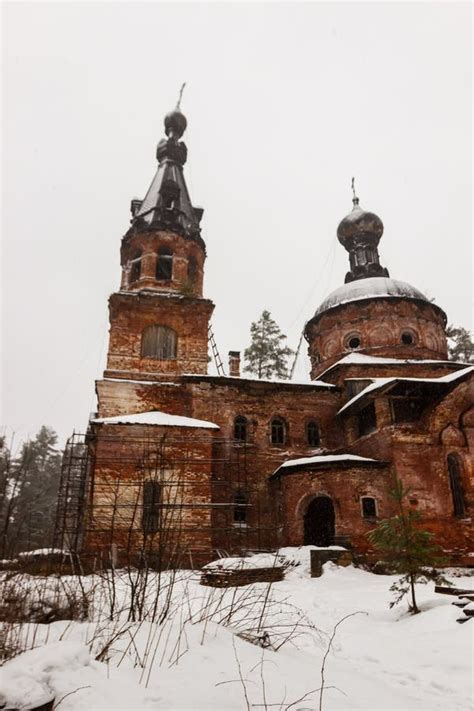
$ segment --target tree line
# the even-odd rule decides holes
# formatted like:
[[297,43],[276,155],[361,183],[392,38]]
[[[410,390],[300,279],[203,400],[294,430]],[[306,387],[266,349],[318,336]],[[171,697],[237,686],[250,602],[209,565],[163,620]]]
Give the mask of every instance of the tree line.
[[52,546],[61,469],[62,453],[57,445],[57,436],[54,430],[46,426],[42,426],[34,438],[22,444],[18,453],[14,453],[4,437],[0,437],[0,558],[13,558],[19,552]]

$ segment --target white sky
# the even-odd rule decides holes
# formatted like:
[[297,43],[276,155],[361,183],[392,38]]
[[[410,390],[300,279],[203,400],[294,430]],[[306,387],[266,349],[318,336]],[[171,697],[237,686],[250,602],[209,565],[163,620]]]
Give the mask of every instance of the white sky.
[[[453,324],[472,325],[471,167],[472,155],[471,5],[467,3],[127,3],[3,3],[3,201],[2,420],[8,433],[34,434],[41,424],[53,425],[63,439],[74,429],[84,431],[90,411],[95,410],[94,381],[104,367],[108,328],[107,297],[120,285],[119,241],[128,227],[130,198],[144,195],[156,169],[155,148],[163,134],[163,115],[174,106],[181,83],[187,81],[182,108],[188,119],[186,179],[194,205],[205,207],[202,232],[208,248],[204,294],[215,301],[214,330],[224,363],[229,349],[242,350],[248,345],[250,323],[268,308],[295,349],[304,324],[327,293],[343,283],[349,258],[336,239],[337,224],[351,208],[350,176],[354,175],[362,206],[378,213],[386,226],[379,252],[392,277],[408,281],[435,298]],[[308,363],[301,357],[295,377],[306,378]]]

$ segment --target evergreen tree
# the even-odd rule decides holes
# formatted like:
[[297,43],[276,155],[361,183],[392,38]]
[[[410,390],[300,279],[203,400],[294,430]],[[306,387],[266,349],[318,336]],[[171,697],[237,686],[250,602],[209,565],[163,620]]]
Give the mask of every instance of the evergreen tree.
[[50,428],[42,426],[33,440],[24,443],[18,457],[13,457],[4,443],[0,453],[0,551],[2,556],[12,556],[21,551],[51,546],[55,520],[61,465],[61,454],[57,447],[57,434]]
[[448,340],[448,353],[450,360],[461,361],[468,363],[474,363],[474,343],[468,330],[462,327],[456,327],[451,325],[446,329],[446,333]]
[[251,345],[244,351],[245,364],[244,371],[252,373],[259,378],[270,379],[274,377],[282,379],[288,379],[288,358],[294,353],[289,347],[283,344],[286,338],[268,311],[264,310],[259,320],[251,324]]
[[400,480],[396,478],[394,488],[390,493],[391,498],[396,502],[398,509],[398,514],[391,518],[380,521],[377,527],[367,534],[370,541],[376,549],[383,553],[385,562],[397,573],[403,576],[391,586],[390,590],[395,592],[396,596],[390,605],[391,607],[400,602],[405,595],[411,593],[411,602],[408,607],[413,614],[420,612],[416,602],[415,587],[416,582],[426,583],[430,580],[447,583],[444,577],[432,567],[445,563],[441,548],[432,541],[433,534],[421,528],[421,518],[420,513],[405,505],[409,490],[404,488]]

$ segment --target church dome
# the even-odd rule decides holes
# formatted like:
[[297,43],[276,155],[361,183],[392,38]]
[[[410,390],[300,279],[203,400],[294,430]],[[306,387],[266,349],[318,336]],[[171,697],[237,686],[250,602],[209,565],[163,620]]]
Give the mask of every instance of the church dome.
[[384,227],[380,218],[374,213],[362,209],[359,205],[358,198],[354,198],[354,206],[351,212],[342,219],[337,229],[337,236],[340,243],[347,248],[355,237],[366,236],[371,236],[378,243],[383,233]]
[[385,277],[373,277],[358,280],[347,283],[333,291],[322,303],[316,311],[314,316],[316,317],[331,309],[346,303],[367,299],[380,298],[399,298],[420,300],[430,303],[426,296],[416,288],[405,282]]

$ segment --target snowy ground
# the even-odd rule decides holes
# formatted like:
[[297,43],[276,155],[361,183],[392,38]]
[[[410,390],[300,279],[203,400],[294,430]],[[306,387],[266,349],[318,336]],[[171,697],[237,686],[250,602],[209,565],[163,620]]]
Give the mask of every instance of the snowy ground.
[[[309,548],[280,551],[302,562],[287,571],[285,581],[272,584],[269,597],[266,583],[223,591],[202,587],[196,574],[182,573],[170,589],[172,613],[162,625],[150,622],[114,623],[117,636],[104,651],[104,642],[112,639],[110,624],[95,611],[95,622],[56,622],[49,625],[30,626],[30,644],[37,647],[9,661],[0,671],[0,699],[17,708],[53,694],[62,711],[112,709],[201,710],[289,709],[305,711],[312,709],[358,709],[366,711],[433,711],[437,709],[460,711],[472,709],[472,650],[474,619],[462,625],[455,622],[461,613],[451,604],[454,598],[433,593],[433,584],[417,587],[422,614],[409,616],[405,602],[390,610],[390,586],[395,578],[375,575],[353,567],[341,568],[326,563],[322,578],[309,578]],[[264,649],[241,638],[255,635],[257,620],[266,600],[262,624],[276,650]],[[324,696],[320,704],[321,666],[333,628],[340,619],[355,612],[338,627],[333,646],[326,659]],[[472,587],[474,578],[465,576],[451,578],[457,587]],[[126,596],[126,582],[117,581],[117,597],[122,605]],[[103,661],[94,660],[101,651]]]

